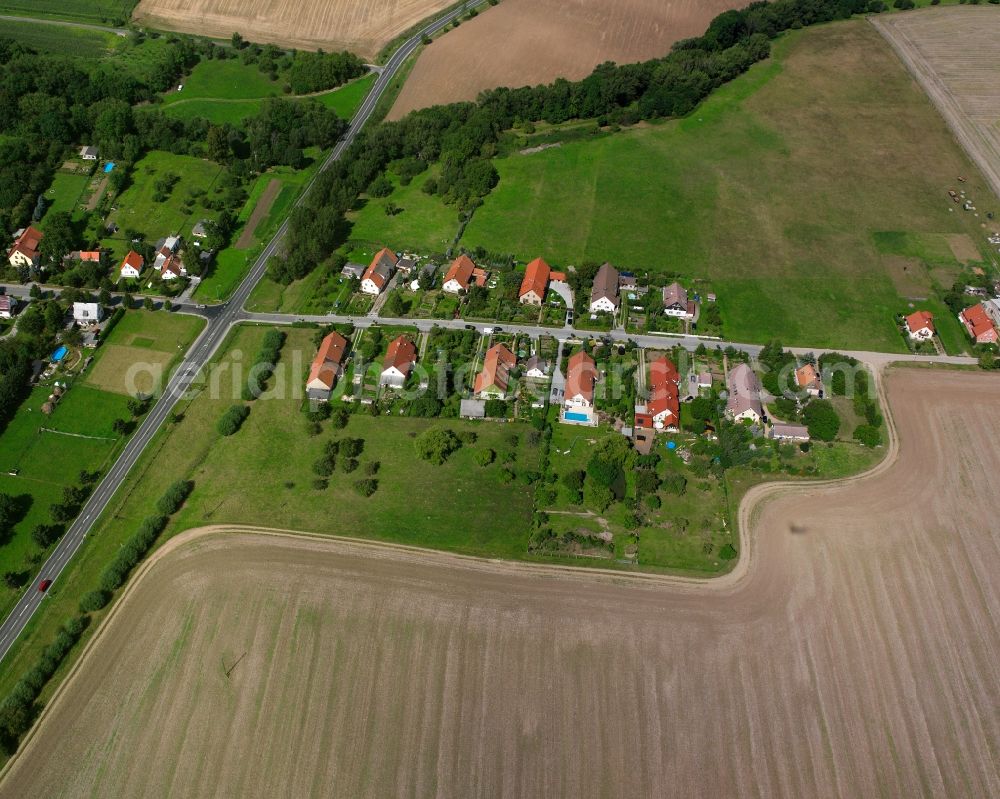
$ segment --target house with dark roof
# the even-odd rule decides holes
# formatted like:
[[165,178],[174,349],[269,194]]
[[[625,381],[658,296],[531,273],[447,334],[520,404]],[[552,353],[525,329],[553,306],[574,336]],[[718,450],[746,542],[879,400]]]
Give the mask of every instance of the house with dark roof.
[[79,153],[82,160],[89,161],[95,161],[98,159],[99,151],[95,146],[82,146]]
[[727,376],[727,385],[728,397],[725,411],[727,416],[734,421],[750,421],[755,424],[759,423],[764,417],[761,395],[762,388],[759,379],[751,367],[744,363],[740,363],[731,370]]
[[383,369],[380,376],[380,385],[395,388],[402,388],[406,381],[416,361],[416,348],[413,342],[401,334],[390,343],[383,361]]
[[9,319],[13,317],[16,312],[17,306],[17,299],[9,295],[3,293],[0,297],[0,318]]
[[397,255],[387,248],[383,248],[375,256],[362,277],[360,289],[364,293],[377,296],[385,289],[394,274],[398,260]]
[[307,395],[310,400],[328,401],[331,392],[340,376],[342,375],[348,343],[347,339],[338,332],[334,331],[324,337],[312,362],[306,384]]
[[503,343],[496,343],[485,353],[482,371],[477,374],[474,384],[474,393],[477,398],[486,399],[505,399],[511,382],[510,371],[516,366],[516,357]]
[[619,282],[620,278],[618,270],[608,263],[604,263],[597,272],[593,282],[589,309],[591,313],[617,313],[620,303]]
[[678,282],[674,282],[663,288],[662,297],[665,315],[686,319],[691,319],[695,317],[697,308],[696,303],[689,298],[687,290]]
[[523,368],[523,372],[526,377],[540,379],[546,378],[549,373],[549,363],[543,360],[540,356],[536,354],[528,358],[524,363]]

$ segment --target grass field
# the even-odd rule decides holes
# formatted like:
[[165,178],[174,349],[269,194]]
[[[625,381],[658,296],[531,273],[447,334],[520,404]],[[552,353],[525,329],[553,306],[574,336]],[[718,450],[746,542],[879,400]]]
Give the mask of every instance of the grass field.
[[78,201],[91,179],[89,175],[72,174],[64,172],[57,172],[54,177],[52,183],[44,195],[49,204],[45,215],[63,212],[74,213],[78,207]]
[[[90,59],[102,58],[117,48],[122,40],[111,32],[8,20],[3,20],[0,32],[4,38],[9,38],[41,51]],[[0,14],[4,9],[8,3],[3,3],[0,7]]]
[[[188,206],[192,191],[209,192],[221,171],[218,165],[207,160],[153,150],[136,163],[131,185],[116,200],[118,211],[111,214],[109,218],[123,229],[135,229],[152,240],[176,233],[187,236],[190,228],[200,217],[212,214],[195,200]],[[178,179],[165,200],[156,199],[156,181],[173,175]]]
[[[888,231],[923,237],[964,233],[982,243],[978,220],[953,208],[946,194],[958,175],[967,175],[984,211],[996,204],[936,113],[879,36],[865,21],[857,20],[797,32],[776,43],[774,57],[722,89],[686,119],[567,144],[531,155],[515,155],[496,161],[502,180],[469,225],[462,243],[529,258],[541,253],[554,264],[608,260],[635,271],[670,272],[710,279],[716,287],[729,339],[758,341],[774,338],[801,345],[903,351],[892,317],[905,303],[888,273],[878,235]],[[426,212],[411,207],[411,219],[422,219]],[[920,290],[929,294],[933,282],[929,277]],[[431,198],[413,197],[410,202],[435,203]],[[952,255],[951,266],[956,273],[961,265]]]
[[[0,0],[0,14],[60,19],[97,24],[125,24],[138,0]],[[4,32],[8,23],[4,22]]]

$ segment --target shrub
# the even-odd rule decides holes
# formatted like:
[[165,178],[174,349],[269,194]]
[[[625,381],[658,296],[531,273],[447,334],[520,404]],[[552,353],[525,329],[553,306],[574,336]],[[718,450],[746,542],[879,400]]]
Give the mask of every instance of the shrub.
[[88,592],[82,596],[79,605],[80,611],[85,613],[97,611],[105,607],[108,603],[111,597],[110,592],[99,589]]
[[31,534],[33,540],[41,549],[45,549],[58,540],[64,532],[64,528],[62,525],[40,524],[33,529]]
[[371,461],[365,465],[364,471],[366,475],[373,476],[377,474],[380,468],[380,461]]
[[726,543],[720,550],[719,555],[723,560],[730,560],[734,559],[738,556],[738,552],[730,543]]
[[489,466],[495,459],[496,455],[494,449],[487,448],[477,452],[475,458],[477,464],[483,467]]
[[371,478],[367,478],[365,479],[359,480],[354,483],[354,488],[356,492],[365,497],[370,497],[375,493],[378,487],[378,481]]
[[422,397],[412,402],[408,410],[408,415],[415,417],[425,417],[423,418],[435,417],[439,415],[443,404],[437,399],[433,397]]
[[354,458],[341,458],[339,463],[341,470],[345,473],[350,473],[354,471],[358,468],[359,464],[358,460]]
[[333,474],[336,467],[336,456],[328,453],[319,457],[312,465],[312,470],[321,477],[328,477]]
[[157,502],[157,510],[164,516],[170,516],[180,509],[184,502],[190,494],[194,486],[193,482],[188,480],[178,480],[171,484],[163,495]]
[[437,465],[443,464],[451,454],[462,446],[462,441],[451,429],[433,428],[419,435],[415,441],[417,453],[421,458]]
[[853,435],[855,439],[864,446],[871,448],[881,444],[881,435],[879,429],[871,425],[860,425],[856,427]]
[[489,399],[484,403],[485,415],[491,418],[507,418],[509,407],[507,402],[497,399]]
[[341,429],[345,427],[349,420],[349,414],[346,408],[340,406],[331,412],[330,417],[332,426],[336,429]]
[[811,438],[823,441],[833,441],[839,432],[840,424],[840,419],[832,404],[826,400],[813,400],[807,405],[803,414],[803,419],[808,429]]
[[230,436],[236,433],[249,415],[250,409],[248,406],[235,404],[231,406],[222,416],[217,424],[217,431],[224,436]]
[[312,485],[314,489],[319,490],[324,490],[328,487],[329,481],[325,478],[320,477],[313,480]]
[[666,476],[662,483],[662,487],[665,492],[679,496],[685,494],[687,480],[682,474],[676,473],[671,473]]

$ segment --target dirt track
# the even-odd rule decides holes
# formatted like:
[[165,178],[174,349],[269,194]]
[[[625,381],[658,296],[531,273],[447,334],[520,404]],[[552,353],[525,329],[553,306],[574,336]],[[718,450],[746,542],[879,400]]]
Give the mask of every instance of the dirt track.
[[970,157],[982,171],[995,196],[1000,197],[1000,35],[1000,10],[984,5],[980,7],[944,7],[924,10],[914,13],[871,16],[870,20],[891,45],[912,75],[917,79]]
[[130,588],[0,783],[0,796],[594,796],[983,797],[1000,795],[1000,500],[995,475],[1000,473],[1000,379],[991,374],[913,370],[891,372],[887,382],[900,447],[874,475],[835,486],[784,489],[754,512],[741,569],[712,583],[649,576],[640,580],[336,541],[241,532],[196,534],[170,547]]
[[412,110],[436,104],[474,99],[481,90],[502,86],[516,87],[548,82],[558,77],[581,79],[603,61],[634,62],[665,55],[674,41],[703,34],[712,18],[724,10],[746,6],[744,0],[538,0],[504,0],[433,43],[421,55],[388,117],[395,120]]

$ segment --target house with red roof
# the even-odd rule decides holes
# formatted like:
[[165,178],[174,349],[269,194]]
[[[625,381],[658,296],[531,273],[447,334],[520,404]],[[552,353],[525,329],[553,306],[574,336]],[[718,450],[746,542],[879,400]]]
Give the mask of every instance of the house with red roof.
[[924,311],[917,311],[905,317],[904,324],[906,330],[910,338],[916,340],[931,340],[935,334],[935,329],[933,323],[933,316],[930,312]]
[[971,338],[977,343],[996,343],[998,339],[998,332],[983,303],[967,308],[960,312],[958,318],[966,328]]
[[560,417],[561,422],[594,426],[597,422],[594,403],[595,397],[595,390],[598,374],[595,362],[585,351],[581,350],[571,356],[568,362],[564,398],[564,405]]
[[476,265],[468,255],[463,254],[454,260],[445,276],[442,290],[449,293],[456,294],[467,292],[472,285],[485,286],[488,278],[488,273]]
[[822,397],[823,392],[823,386],[821,377],[813,364],[806,363],[796,369],[795,374],[796,385],[800,391],[805,391],[808,396]]
[[529,304],[538,306],[542,305],[546,296],[549,281],[551,277],[551,268],[542,258],[536,258],[528,264],[519,291],[519,302],[523,304]]
[[338,332],[334,331],[324,337],[312,362],[306,385],[307,395],[311,400],[328,401],[331,392],[335,385],[338,378],[342,375],[348,343],[347,339]]
[[9,319],[13,317],[16,312],[17,306],[17,299],[10,295],[2,294],[0,297],[0,318]]
[[138,253],[131,249],[123,260],[120,266],[120,278],[126,278],[135,279],[139,277],[144,267],[144,258]]
[[364,293],[377,296],[385,289],[395,272],[398,259],[394,252],[384,247],[375,256],[362,277],[360,289]]
[[680,376],[675,364],[665,356],[661,356],[650,363],[649,398],[645,407],[645,413],[651,418],[656,429],[677,429],[679,425],[680,406],[679,397]]
[[401,334],[390,343],[383,361],[383,369],[380,376],[380,385],[396,388],[402,388],[406,381],[416,361],[416,348],[413,342]]
[[492,346],[486,353],[484,357],[483,368],[476,376],[474,384],[474,393],[477,398],[484,399],[505,399],[511,382],[510,371],[516,366],[516,357],[502,342]]
[[43,233],[34,227],[30,226],[22,230],[17,231],[14,236],[15,240],[12,248],[8,254],[8,260],[11,266],[18,267],[38,267],[40,260],[40,243],[43,238]]

